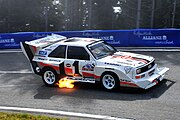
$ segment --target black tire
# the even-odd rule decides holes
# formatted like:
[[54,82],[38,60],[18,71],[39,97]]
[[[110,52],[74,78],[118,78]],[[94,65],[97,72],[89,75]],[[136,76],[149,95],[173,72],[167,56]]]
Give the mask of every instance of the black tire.
[[103,74],[101,78],[101,84],[104,90],[105,89],[107,91],[111,91],[115,90],[120,87],[120,84],[118,76],[114,73],[110,72],[107,72]]
[[51,68],[46,68],[43,70],[42,79],[43,81],[46,86],[51,87],[55,86],[59,79],[58,80],[58,76],[55,70]]

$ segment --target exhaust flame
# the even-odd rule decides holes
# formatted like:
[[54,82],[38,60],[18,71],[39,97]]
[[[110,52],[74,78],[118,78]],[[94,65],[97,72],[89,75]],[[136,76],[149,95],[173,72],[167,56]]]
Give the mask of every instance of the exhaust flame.
[[60,79],[58,83],[56,84],[60,87],[58,88],[70,88],[70,89],[74,88],[74,83],[73,85],[74,81],[75,80],[68,80],[65,76],[65,78]]

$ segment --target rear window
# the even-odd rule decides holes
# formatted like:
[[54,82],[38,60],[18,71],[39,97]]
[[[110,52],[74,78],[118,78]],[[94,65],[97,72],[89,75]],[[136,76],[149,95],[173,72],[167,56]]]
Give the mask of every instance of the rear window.
[[73,59],[86,60],[90,60],[90,56],[89,55],[85,49],[85,48],[82,47],[70,46],[68,47],[67,56],[68,59]]
[[61,58],[65,58],[66,45],[65,47],[65,45],[61,45],[59,46],[49,54],[49,57]]

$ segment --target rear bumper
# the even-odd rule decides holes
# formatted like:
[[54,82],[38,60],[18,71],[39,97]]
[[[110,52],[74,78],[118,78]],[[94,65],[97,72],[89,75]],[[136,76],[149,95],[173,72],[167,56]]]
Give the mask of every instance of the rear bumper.
[[156,85],[161,81],[162,81],[165,75],[165,74],[169,69],[170,68],[162,67],[164,68],[159,68],[156,73],[153,74],[155,75],[153,75],[147,79],[144,79],[140,81],[137,81],[135,84],[139,87],[144,89],[148,89]]

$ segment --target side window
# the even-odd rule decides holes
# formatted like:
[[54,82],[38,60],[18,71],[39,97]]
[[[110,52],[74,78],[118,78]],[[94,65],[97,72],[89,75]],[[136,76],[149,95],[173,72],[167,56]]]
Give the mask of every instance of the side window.
[[86,60],[90,60],[90,57],[86,50],[82,47],[69,46],[68,48],[67,55],[68,60],[69,59],[73,59]]
[[49,57],[61,58],[65,58],[66,45],[65,47],[65,45],[61,45],[59,46],[49,54]]

